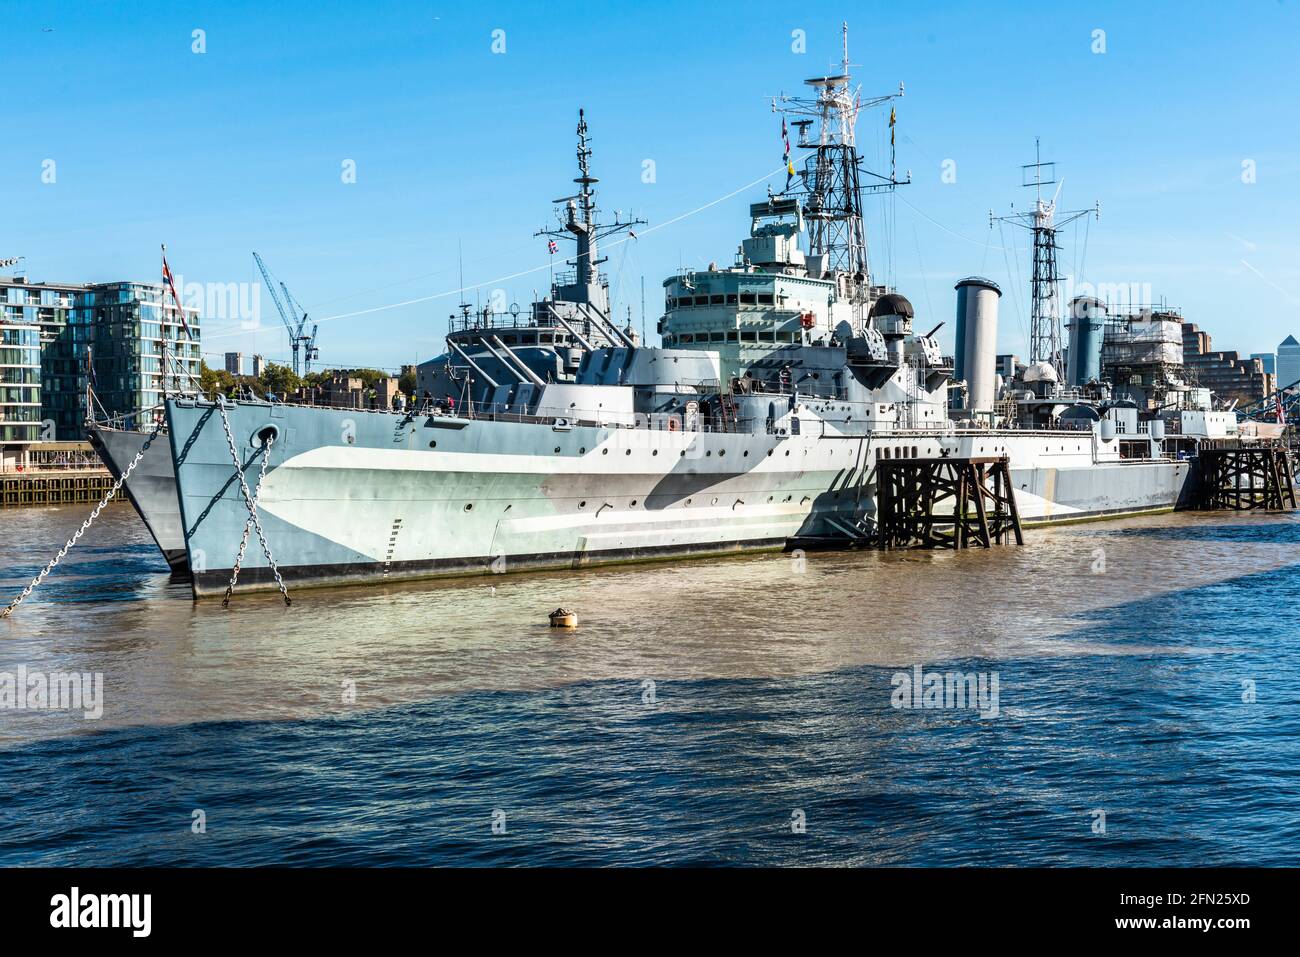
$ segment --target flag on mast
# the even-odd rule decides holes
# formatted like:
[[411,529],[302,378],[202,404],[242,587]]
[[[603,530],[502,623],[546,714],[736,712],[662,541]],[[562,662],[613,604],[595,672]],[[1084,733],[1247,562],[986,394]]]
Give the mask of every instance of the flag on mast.
[[170,291],[177,308],[181,326],[187,338],[192,340],[193,336],[185,318],[184,307],[175,287],[174,278],[166,259],[164,243],[162,247],[162,275],[166,288]]
[[548,241],[548,250],[551,255],[554,255],[558,250],[558,245],[554,239]]
[[1276,395],[1277,419],[1278,424],[1283,426],[1287,425],[1286,420],[1285,410],[1282,397],[1282,394],[1279,390]]
[[786,119],[783,116],[781,129],[783,142],[784,152],[783,156],[786,168],[787,176],[786,190],[788,190],[795,174],[795,170],[790,157],[790,146]]

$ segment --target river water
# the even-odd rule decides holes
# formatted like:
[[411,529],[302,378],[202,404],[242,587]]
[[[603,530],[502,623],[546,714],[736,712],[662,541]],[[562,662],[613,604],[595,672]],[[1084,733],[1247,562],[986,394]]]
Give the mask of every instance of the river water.
[[[193,603],[187,585],[173,580],[129,505],[113,505],[36,593],[0,624],[0,674],[102,674],[102,715],[47,707],[0,707],[0,865],[494,864],[1099,865],[1300,864],[1300,668],[1297,664],[1300,521],[1295,516],[1187,513],[1028,531],[1027,546],[982,552],[776,554],[359,589],[299,590],[288,609],[272,594]],[[8,602],[81,523],[82,508],[0,511],[0,584]],[[987,694],[977,703],[905,693],[906,680],[963,674]],[[563,604],[580,616],[576,631],[550,630],[546,613]]]

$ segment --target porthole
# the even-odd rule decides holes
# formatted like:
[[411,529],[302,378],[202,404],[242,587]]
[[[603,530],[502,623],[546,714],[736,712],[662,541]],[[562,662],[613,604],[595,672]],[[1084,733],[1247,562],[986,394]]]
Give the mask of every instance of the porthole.
[[585,500],[579,502],[579,508],[585,508],[586,504],[587,504]]
[[692,498],[688,498],[687,500],[686,498],[685,504],[686,506],[690,506],[692,502]]
[[718,503],[718,499],[719,498],[716,497],[712,498],[711,503],[712,505],[716,505]]
[[602,454],[607,455],[609,451],[608,448],[604,448],[606,449],[602,449]]
[[766,452],[769,457],[773,455],[773,451],[774,450],[770,449]]
[[656,456],[658,455],[658,451],[659,450],[656,449],[652,450],[652,456]]
[[554,449],[554,453],[558,455],[561,451],[561,447],[555,447]]
[[638,500],[632,500],[630,507],[636,508],[638,504]]
[[467,503],[464,507],[464,511],[467,512],[471,511],[473,508],[473,503]]
[[631,456],[630,455],[632,454],[632,450],[630,448],[625,451],[625,455]]
[[680,453],[680,457],[684,457],[686,455],[686,451],[681,449]]
[[788,449],[784,452],[787,457],[790,455],[790,451]]
[[746,450],[743,453],[743,457],[748,457],[750,451]]
[[727,450],[723,449],[718,451],[719,457],[725,456]]
[[429,444],[429,448],[436,448],[437,444],[436,440],[433,440],[428,443]]
[[585,454],[586,450],[585,447],[580,447],[580,454]]

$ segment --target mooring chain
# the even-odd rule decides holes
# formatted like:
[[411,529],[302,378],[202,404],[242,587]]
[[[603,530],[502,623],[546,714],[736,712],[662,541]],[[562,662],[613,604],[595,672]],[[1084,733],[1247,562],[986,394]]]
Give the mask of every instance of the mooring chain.
[[[218,408],[245,504],[249,513],[231,581],[222,604],[227,607],[241,567],[250,525],[255,529],[264,554],[286,606],[291,604],[291,600],[262,528],[255,498],[248,488],[242,466],[223,402],[218,400]],[[265,439],[262,448],[263,458],[258,485],[258,496],[265,475],[274,435]]]
[[143,459],[145,454],[162,429],[164,421],[159,419],[154,430],[147,438],[138,452],[109,490],[101,499],[80,527],[55,556],[27,586],[0,614],[0,618],[7,618],[59,564],[98,517],[102,510],[119,492],[131,474]]
[[[245,523],[231,577],[222,603],[224,608],[228,606],[240,573],[248,541],[253,527],[254,517],[251,513]],[[253,505],[255,509],[260,497],[260,492],[269,461],[269,453],[273,438],[264,443],[262,460],[257,484],[253,491]]]

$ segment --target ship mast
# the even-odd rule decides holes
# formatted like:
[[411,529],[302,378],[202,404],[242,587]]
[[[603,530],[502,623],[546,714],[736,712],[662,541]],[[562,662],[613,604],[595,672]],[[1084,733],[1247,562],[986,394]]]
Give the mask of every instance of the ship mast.
[[897,180],[894,169],[893,134],[894,114],[891,109],[891,169],[888,177],[865,169],[855,143],[855,126],[860,112],[903,96],[902,84],[897,93],[862,99],[861,88],[852,84],[848,51],[848,27],[842,24],[842,69],[838,75],[809,78],[803,82],[816,91],[812,97],[783,95],[773,98],[772,111],[797,117],[793,122],[799,133],[797,146],[810,152],[798,173],[799,186],[791,190],[789,183],[785,193],[802,193],[809,236],[809,256],[824,256],[824,271],[845,276],[849,298],[858,303],[867,301],[871,282],[863,208],[863,193],[888,191],[911,180]]
[[[1060,247],[1056,237],[1059,229],[1093,213],[1099,218],[1099,203],[1091,209],[1057,212],[1056,205],[1063,182],[1055,180],[1054,162],[1042,163],[1039,142],[1036,138],[1036,162],[1022,166],[1022,187],[1036,188],[1036,199],[1032,209],[994,218],[990,212],[990,222],[1006,222],[1028,229],[1033,235],[1031,290],[1030,363],[1046,362],[1056,370],[1058,382],[1065,382],[1063,358],[1057,253]],[[1043,200],[1043,186],[1057,184],[1057,189],[1051,200]]]
[[576,256],[567,263],[576,267],[576,281],[573,287],[565,287],[565,299],[591,305],[605,313],[609,310],[605,291],[600,279],[598,266],[607,260],[599,258],[598,245],[600,240],[610,235],[646,223],[641,218],[623,222],[616,214],[614,223],[598,224],[595,185],[599,180],[590,174],[590,160],[592,155],[584,109],[580,109],[577,130],[577,162],[579,174],[573,181],[579,185],[579,193],[552,201],[563,208],[556,209],[559,226],[540,229],[533,235],[576,241]]

